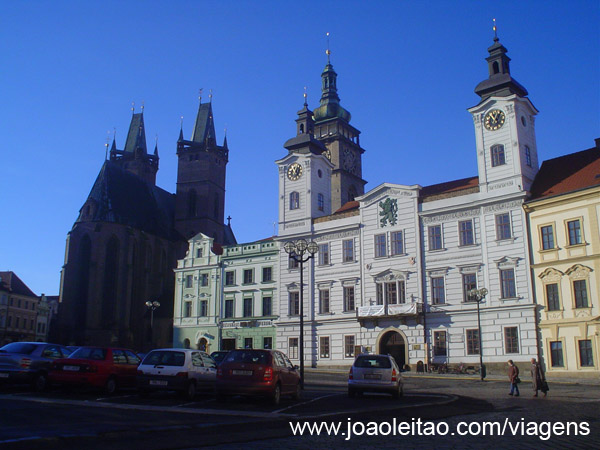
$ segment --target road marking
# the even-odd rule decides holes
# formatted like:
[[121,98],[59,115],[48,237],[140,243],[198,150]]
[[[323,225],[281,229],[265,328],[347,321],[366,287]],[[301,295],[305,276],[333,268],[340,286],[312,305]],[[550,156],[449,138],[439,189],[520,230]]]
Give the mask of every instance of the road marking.
[[308,401],[296,404],[271,412],[275,414],[280,413],[286,410],[304,405],[309,404],[313,402],[321,399],[330,397],[343,395],[344,394],[336,393],[337,394],[332,394],[319,397],[317,397]]

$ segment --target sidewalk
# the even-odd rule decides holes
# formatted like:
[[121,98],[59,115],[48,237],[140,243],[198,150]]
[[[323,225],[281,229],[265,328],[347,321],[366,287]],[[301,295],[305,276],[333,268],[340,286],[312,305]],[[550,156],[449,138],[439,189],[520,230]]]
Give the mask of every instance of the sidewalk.
[[[419,373],[412,371],[406,371],[401,373],[404,378],[444,379],[445,380],[467,380],[480,381],[480,374],[449,374],[427,373]],[[600,378],[579,378],[575,377],[565,378],[559,378],[547,377],[547,381],[552,384],[571,385],[585,385],[600,386]],[[305,372],[319,374],[317,373],[347,376],[349,369],[339,368],[305,368]],[[494,374],[486,376],[485,381],[502,382],[507,382],[509,375],[499,375]],[[519,375],[524,383],[531,383],[531,378],[529,372]]]

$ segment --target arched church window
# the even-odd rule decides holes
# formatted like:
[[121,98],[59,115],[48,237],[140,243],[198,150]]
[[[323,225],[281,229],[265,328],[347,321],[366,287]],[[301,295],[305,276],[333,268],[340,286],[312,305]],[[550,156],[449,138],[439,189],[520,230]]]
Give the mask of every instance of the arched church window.
[[188,217],[196,217],[197,211],[197,196],[196,191],[192,189],[188,193]]
[[119,254],[120,246],[118,238],[113,235],[109,240],[106,246],[104,274],[103,281],[103,297],[101,314],[102,320],[102,326],[105,328],[111,328],[114,324],[117,307],[116,303],[118,297],[117,293],[118,289],[119,261]]
[[494,61],[492,65],[493,74],[498,74],[499,72],[499,65],[497,61]]
[[294,191],[290,193],[290,210],[300,209],[299,208],[299,193]]
[[304,124],[300,124],[299,129],[299,133],[302,134],[304,133]]

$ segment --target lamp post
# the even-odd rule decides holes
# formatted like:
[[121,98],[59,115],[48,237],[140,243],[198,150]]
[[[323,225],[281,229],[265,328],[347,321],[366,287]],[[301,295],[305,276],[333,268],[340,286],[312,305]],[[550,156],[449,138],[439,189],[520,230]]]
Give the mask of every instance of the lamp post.
[[480,303],[485,297],[488,293],[488,291],[485,287],[480,289],[472,289],[468,291],[469,298],[474,299],[477,303],[478,334],[479,346],[480,371],[481,381],[483,381],[485,377],[485,368],[483,364],[482,334],[481,332],[480,309]]
[[[284,249],[286,253],[300,265],[300,290],[299,303],[300,327],[299,348],[300,370],[300,383],[301,389],[304,389],[304,337],[303,284],[303,264],[313,258],[318,251],[318,245],[313,241],[308,242],[303,239],[301,239],[294,242],[293,241],[289,241],[284,244]],[[304,257],[305,253],[308,256]]]
[[151,324],[150,322],[151,330],[151,345],[153,345],[153,318],[154,312],[159,306],[160,308],[160,303],[157,301],[146,301],[145,305],[151,312]]

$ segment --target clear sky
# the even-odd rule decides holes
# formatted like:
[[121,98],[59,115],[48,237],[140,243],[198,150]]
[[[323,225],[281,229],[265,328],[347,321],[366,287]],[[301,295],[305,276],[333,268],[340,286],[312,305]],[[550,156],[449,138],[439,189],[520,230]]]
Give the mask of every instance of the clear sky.
[[14,270],[36,294],[57,295],[67,236],[104,161],[107,132],[115,128],[118,147],[123,149],[133,101],[138,110],[143,101],[147,138],[151,149],[157,134],[160,158],[157,185],[174,193],[176,178],[176,144],[182,115],[184,134],[189,140],[198,105],[198,89],[204,88],[204,102],[212,88],[214,117],[219,141],[226,127],[230,154],[227,176],[226,215],[230,215],[238,243],[272,236],[277,219],[277,172],[274,161],[286,155],[283,143],[295,134],[296,112],[303,106],[303,87],[307,86],[309,107],[314,110],[320,97],[320,74],[326,64],[326,32],[330,32],[331,61],[336,71],[341,104],[352,113],[351,124],[362,131],[363,173],[369,190],[384,182],[427,185],[477,175],[473,121],[466,109],[479,102],[473,88],[487,76],[487,48],[493,43],[492,18],[496,18],[500,40],[511,58],[511,74],[528,89],[531,101],[540,111],[536,123],[538,151],[541,161],[592,147],[600,132],[600,4],[597,0],[489,1],[371,1],[355,0],[287,1],[10,1],[0,2],[0,40],[2,48],[0,127],[0,270]]

